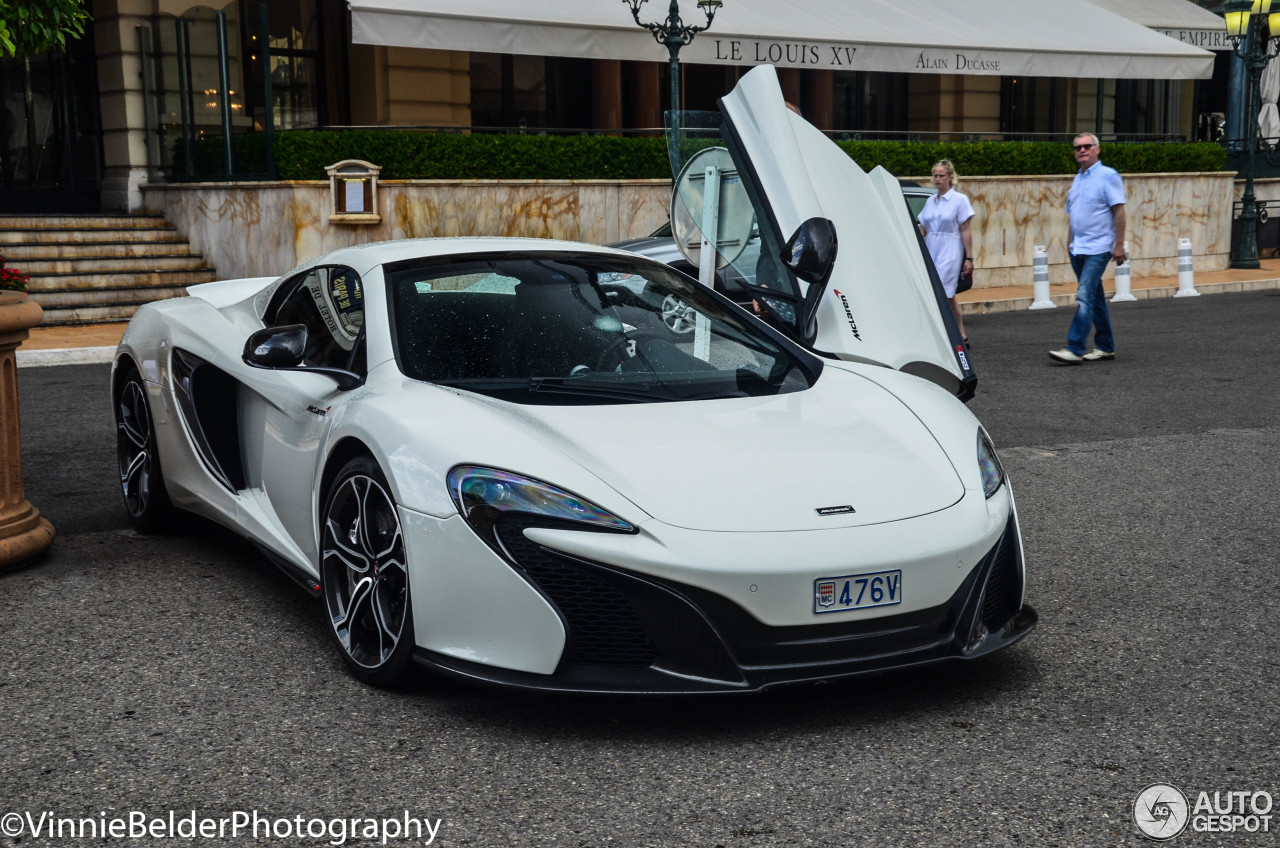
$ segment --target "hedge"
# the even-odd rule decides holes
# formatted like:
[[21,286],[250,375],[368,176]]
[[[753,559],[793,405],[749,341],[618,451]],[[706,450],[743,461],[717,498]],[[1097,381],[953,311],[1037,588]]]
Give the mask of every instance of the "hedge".
[[[292,131],[277,132],[273,151],[280,180],[326,180],[325,166],[346,159],[362,159],[381,166],[382,179],[667,179],[671,176],[664,139],[659,137],[565,136],[441,133],[386,130],[332,131]],[[1077,170],[1070,144],[1047,142],[918,142],[861,140],[836,142],[867,171],[879,164],[896,176],[925,176],[937,159],[950,159],[961,176],[1070,174]],[[1227,155],[1221,146],[1211,143],[1103,143],[1102,161],[1123,173],[1206,172],[1223,170]],[[205,139],[194,145],[193,158],[200,173],[217,176],[223,157],[221,139]],[[264,161],[263,134],[247,134],[233,139],[233,158],[240,173],[243,163]],[[182,179],[181,156],[176,156],[172,179]]]
[[[1077,170],[1071,145],[1064,143],[1042,142],[984,142],[968,143],[869,141],[839,141],[838,145],[866,170],[880,164],[896,176],[917,176],[930,174],[933,163],[941,159],[950,159],[961,176],[1071,174]],[[1208,172],[1222,170],[1226,160],[1225,150],[1215,143],[1111,143],[1103,142],[1101,160],[1122,173]]]
[[361,159],[381,166],[382,179],[613,179],[670,178],[670,171],[664,141],[660,138],[425,133],[369,130],[363,131],[279,132],[274,150],[280,179],[326,179],[325,166],[344,159]]

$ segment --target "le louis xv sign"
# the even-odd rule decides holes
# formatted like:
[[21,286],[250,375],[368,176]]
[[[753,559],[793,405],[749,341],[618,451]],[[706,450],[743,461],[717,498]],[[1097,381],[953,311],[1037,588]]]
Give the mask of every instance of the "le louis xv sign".
[[981,58],[953,50],[868,47],[851,44],[822,44],[754,39],[710,38],[714,43],[714,61],[729,64],[770,64],[789,67],[810,67],[847,70],[930,71],[942,73],[1000,73],[1002,64],[998,58]]

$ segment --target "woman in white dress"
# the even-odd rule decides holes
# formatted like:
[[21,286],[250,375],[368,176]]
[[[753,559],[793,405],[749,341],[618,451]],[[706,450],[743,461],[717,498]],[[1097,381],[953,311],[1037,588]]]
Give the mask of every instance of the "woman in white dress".
[[974,269],[970,222],[975,213],[968,197],[956,190],[957,178],[953,164],[948,160],[941,160],[932,167],[932,179],[938,194],[928,200],[918,218],[927,245],[950,303],[959,330],[967,348],[968,344],[960,308],[956,300],[956,289],[960,274],[971,275]]

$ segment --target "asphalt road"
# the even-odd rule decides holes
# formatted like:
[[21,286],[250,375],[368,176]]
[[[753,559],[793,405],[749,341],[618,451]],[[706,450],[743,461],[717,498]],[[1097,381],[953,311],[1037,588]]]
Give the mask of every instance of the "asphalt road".
[[[1149,783],[1171,782],[1196,803],[1200,792],[1280,792],[1280,666],[1278,480],[1280,461],[1279,295],[1262,293],[1142,302],[1115,307],[1118,360],[1075,367],[1054,365],[1045,352],[1062,344],[1070,314],[1066,309],[967,318],[981,385],[972,406],[993,435],[1017,491],[1029,562],[1029,600],[1042,615],[1038,630],[1012,650],[983,661],[744,698],[692,700],[561,699],[499,693],[423,676],[403,691],[377,691],[353,681],[328,643],[317,606],[246,545],[214,526],[192,519],[161,538],[128,532],[114,479],[114,443],[104,365],[20,370],[28,496],[60,530],[44,560],[0,579],[0,815],[49,812],[58,817],[231,817],[235,810],[313,828],[313,836],[258,837],[261,845],[335,845],[336,831],[308,819],[422,817],[441,821],[433,844],[447,846],[1091,846],[1147,844],[1132,821],[1134,800]],[[28,829],[17,838],[0,833],[0,845],[236,845],[251,839],[33,840]],[[1280,845],[1279,803],[1266,833],[1182,833],[1171,845]],[[388,838],[389,845],[422,845],[422,838]]]

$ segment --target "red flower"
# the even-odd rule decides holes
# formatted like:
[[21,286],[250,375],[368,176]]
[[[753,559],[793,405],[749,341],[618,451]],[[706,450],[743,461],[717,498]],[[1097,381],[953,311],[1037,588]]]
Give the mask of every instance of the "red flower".
[[3,257],[0,257],[0,290],[15,291],[26,291],[29,280],[28,276],[13,269],[4,267]]

